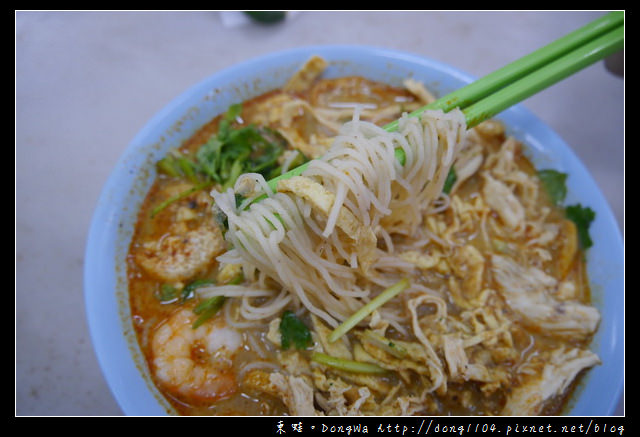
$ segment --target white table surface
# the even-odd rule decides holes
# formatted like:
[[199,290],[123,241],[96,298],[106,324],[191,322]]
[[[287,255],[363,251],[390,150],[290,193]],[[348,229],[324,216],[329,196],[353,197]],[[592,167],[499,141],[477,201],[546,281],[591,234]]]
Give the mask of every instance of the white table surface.
[[[225,26],[219,12],[43,12],[21,11],[15,13],[16,71],[16,374],[15,379],[16,415],[98,416],[122,414],[101,373],[91,345],[86,322],[82,280],[84,254],[87,231],[99,193],[115,163],[135,134],[155,113],[184,90],[218,70],[255,56],[302,45],[342,43],[372,45],[412,52],[447,63],[479,77],[526,54],[600,16],[603,12],[304,12],[276,26],[247,25]],[[624,80],[606,70],[600,62],[522,103],[563,137],[587,166],[611,205],[622,230],[624,221]],[[623,414],[622,402],[617,413]]]

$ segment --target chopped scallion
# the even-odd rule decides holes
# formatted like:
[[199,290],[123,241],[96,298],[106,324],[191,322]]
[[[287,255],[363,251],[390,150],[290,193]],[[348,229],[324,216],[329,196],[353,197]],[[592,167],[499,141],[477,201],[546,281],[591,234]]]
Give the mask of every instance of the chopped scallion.
[[183,302],[195,296],[195,290],[200,287],[213,284],[213,281],[206,279],[198,279],[188,284],[182,289],[181,296]]
[[331,367],[335,369],[354,373],[377,374],[383,374],[387,372],[387,370],[375,364],[343,359],[335,357],[319,352],[312,353],[312,361]]
[[168,284],[164,283],[165,284],[161,284],[160,289],[156,292],[156,296],[160,301],[164,303],[168,303],[172,302],[177,299],[178,291],[173,285]]
[[345,334],[355,326],[379,307],[383,305],[409,286],[409,280],[404,278],[385,290],[369,302],[362,307],[340,325],[332,331],[328,338],[329,342],[334,342]]
[[196,329],[200,326],[206,321],[214,316],[221,308],[225,301],[225,296],[214,296],[202,302],[195,307],[193,311],[195,314],[199,316],[193,324],[191,328]]
[[451,166],[449,171],[445,180],[445,182],[443,187],[443,191],[445,194],[449,194],[454,185],[457,180],[457,175],[453,166]]
[[363,334],[363,339],[376,346],[384,350],[395,357],[400,359],[405,358],[408,353],[407,349],[396,342],[370,330],[366,330]]
[[151,218],[153,218],[160,212],[166,208],[166,207],[175,202],[185,198],[211,185],[209,184],[211,183],[205,182],[192,187],[169,198],[162,202],[152,209],[151,214]]

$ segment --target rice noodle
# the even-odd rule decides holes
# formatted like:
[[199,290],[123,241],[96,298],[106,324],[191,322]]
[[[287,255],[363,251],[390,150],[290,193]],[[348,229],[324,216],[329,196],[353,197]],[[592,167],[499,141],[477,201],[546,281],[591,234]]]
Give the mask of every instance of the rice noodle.
[[[441,111],[426,111],[421,118],[402,116],[397,132],[389,132],[371,123],[359,120],[357,110],[352,121],[344,125],[332,146],[323,158],[312,161],[302,176],[312,187],[317,184],[330,204],[327,210],[321,209],[315,192],[271,192],[263,177],[257,174],[245,175],[238,179],[233,190],[212,193],[216,206],[227,216],[229,229],[225,237],[232,249],[217,258],[222,264],[237,263],[242,264],[245,275],[254,280],[258,274],[279,284],[283,291],[279,294],[266,294],[262,291],[234,286],[204,288],[198,292],[205,296],[222,295],[244,297],[238,313],[248,320],[270,319],[291,302],[300,304],[334,328],[370,299],[372,291],[379,291],[379,272],[396,268],[400,274],[411,267],[393,255],[392,234],[415,235],[426,210],[446,208],[449,199],[440,197],[445,179],[452,164],[458,144],[463,141],[466,127],[463,115],[458,109],[445,114]],[[251,199],[263,194],[268,197],[245,208],[246,200],[240,207],[236,207],[236,194],[246,193],[248,181],[254,183]],[[395,157],[396,148],[404,150],[405,162],[402,166]],[[375,243],[378,237],[386,242],[386,252]],[[268,298],[265,302],[256,303],[256,297]]]

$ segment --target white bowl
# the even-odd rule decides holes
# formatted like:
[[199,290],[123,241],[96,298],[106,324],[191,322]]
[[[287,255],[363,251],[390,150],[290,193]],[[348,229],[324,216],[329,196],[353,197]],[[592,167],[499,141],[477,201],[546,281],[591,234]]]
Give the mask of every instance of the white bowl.
[[[214,116],[225,111],[229,105],[255,96],[282,85],[311,54],[318,54],[331,62],[326,76],[358,75],[400,86],[404,78],[413,77],[441,96],[459,88],[475,79],[459,70],[436,61],[399,51],[363,46],[314,46],[280,52],[257,58],[216,73],[186,91],[163,109],[135,137],[113,171],[102,192],[90,227],[86,251],[84,280],[87,316],[94,347],[107,382],[124,414],[138,416],[174,414],[173,409],[152,383],[133,329],[129,305],[125,259],[139,207],[155,176],[155,164],[171,147],[176,147]],[[569,174],[567,204],[579,202],[592,208],[597,215],[590,228],[594,245],[587,253],[589,275],[592,285],[593,302],[602,313],[601,324],[591,348],[602,358],[602,364],[591,369],[575,390],[569,404],[568,414],[582,416],[612,415],[622,392],[624,355],[623,340],[624,323],[623,298],[623,246],[620,232],[609,206],[588,171],[561,138],[526,109],[516,105],[500,115],[510,133],[525,143],[530,157],[538,168],[554,168]]]

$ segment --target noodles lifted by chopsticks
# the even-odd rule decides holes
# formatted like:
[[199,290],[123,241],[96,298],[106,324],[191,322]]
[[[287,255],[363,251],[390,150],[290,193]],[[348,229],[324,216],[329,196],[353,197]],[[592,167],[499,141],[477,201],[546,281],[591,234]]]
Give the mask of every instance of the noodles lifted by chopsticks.
[[[285,292],[275,295],[259,307],[253,307],[265,320],[276,315],[291,300],[335,327],[385,287],[398,280],[398,272],[379,274],[384,267],[379,261],[393,256],[392,247],[381,248],[377,243],[379,238],[389,241],[392,234],[412,235],[420,224],[424,215],[441,195],[444,183],[459,146],[464,141],[466,130],[465,117],[459,109],[447,112],[428,110],[419,118],[402,116],[397,132],[389,132],[373,124],[359,120],[357,115],[343,127],[329,151],[322,159],[314,160],[301,176],[279,181],[278,192],[272,192],[261,175],[245,174],[237,182],[234,190],[212,193],[217,206],[228,218],[228,230],[226,237],[231,249],[217,259],[223,264],[241,264],[247,279],[263,284],[270,280],[279,284]],[[253,183],[255,195],[267,194],[267,198],[252,204],[246,210],[236,205],[236,194],[246,194],[247,181]],[[402,164],[394,157],[397,148],[404,150],[405,159]]]

